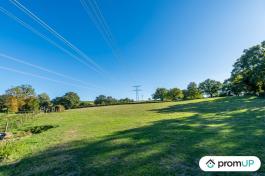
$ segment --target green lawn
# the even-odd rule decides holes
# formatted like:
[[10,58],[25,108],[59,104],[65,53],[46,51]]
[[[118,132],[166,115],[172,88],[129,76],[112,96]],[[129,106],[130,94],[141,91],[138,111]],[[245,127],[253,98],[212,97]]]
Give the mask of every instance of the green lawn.
[[[18,130],[26,130],[36,126],[44,126],[44,132],[31,135],[9,143],[0,145],[0,155],[2,159],[0,167],[0,175],[86,175],[93,176],[97,175],[120,176],[129,175],[133,176],[150,175],[208,175],[200,171],[198,164],[199,159],[205,155],[255,155],[261,159],[262,166],[258,173],[265,175],[265,123],[265,99],[260,99],[253,97],[229,97],[177,102],[125,105],[110,106],[72,110],[61,113],[54,113],[41,116],[35,120],[31,120]],[[241,175],[237,173],[233,175]]]

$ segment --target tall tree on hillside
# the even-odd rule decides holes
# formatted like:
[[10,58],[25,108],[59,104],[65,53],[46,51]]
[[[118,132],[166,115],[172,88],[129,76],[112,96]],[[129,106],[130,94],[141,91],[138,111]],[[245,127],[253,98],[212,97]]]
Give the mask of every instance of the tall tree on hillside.
[[188,84],[187,89],[185,92],[184,90],[185,94],[184,93],[185,97],[183,98],[188,99],[199,99],[203,97],[202,94],[202,93],[199,89],[196,83],[194,82],[192,82]]
[[94,104],[99,105],[106,105],[117,104],[118,102],[119,101],[114,98],[110,96],[100,95],[97,97],[96,98],[94,102]]
[[173,88],[168,91],[168,96],[167,96],[169,99],[174,101],[183,99],[184,95],[182,91],[183,90],[181,90],[177,88]]
[[71,92],[66,93],[64,96],[60,97],[57,97],[52,101],[54,105],[63,105],[66,109],[70,109],[78,107],[80,103],[80,98],[77,93]]
[[168,92],[169,91],[165,88],[157,88],[154,94],[153,95],[153,99],[163,101],[167,98]]
[[97,97],[96,98],[94,101],[94,104],[98,105],[103,104],[106,102],[107,97],[104,95],[100,95]]
[[78,106],[80,103],[80,98],[77,93],[73,92],[69,92],[67,93],[62,97],[67,100],[68,100],[69,103],[67,107],[66,105],[66,108],[74,108],[78,107]]
[[31,85],[21,85],[19,86],[18,86],[8,89],[5,94],[9,96],[13,96],[19,98],[25,99],[29,97],[32,97],[36,96],[35,91]]
[[245,50],[244,51],[243,55],[235,62],[234,67],[232,71],[230,80],[232,84],[237,85],[237,90],[242,92],[239,93],[246,93],[251,94],[260,95],[264,94],[265,88],[265,41],[258,45],[257,45]]
[[107,101],[106,99],[107,103],[108,104],[117,104],[118,101],[114,98],[111,96],[107,96]]
[[200,83],[199,85],[199,89],[205,94],[211,97],[218,96],[220,89],[221,91],[222,86],[221,82],[209,79],[206,79],[206,80]]
[[[20,85],[6,90],[5,94],[8,98],[7,99],[7,103],[10,107],[13,103],[14,106],[16,103],[16,107],[17,107],[19,111],[31,111],[32,109],[36,109],[36,107],[34,103],[34,107],[30,107],[33,106],[32,101],[35,101],[36,97],[35,90],[29,85]],[[16,110],[15,106],[11,107],[8,108],[11,109]],[[28,103],[30,104],[27,104]]]
[[44,111],[46,112],[49,108],[51,105],[51,101],[49,95],[45,93],[42,93],[38,95],[38,99],[40,108]]

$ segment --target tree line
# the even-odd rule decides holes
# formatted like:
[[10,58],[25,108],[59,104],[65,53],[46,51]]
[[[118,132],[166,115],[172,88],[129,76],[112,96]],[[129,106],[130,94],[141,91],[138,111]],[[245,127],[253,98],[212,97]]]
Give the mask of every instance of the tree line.
[[0,95],[0,111],[3,112],[15,112],[13,113],[21,112],[19,113],[36,112],[41,111],[45,112],[62,111],[65,109],[69,109],[78,107],[80,103],[80,99],[78,95],[77,94],[73,92],[69,92],[64,95],[65,96],[59,97],[54,98],[52,101],[47,93],[42,93],[38,95],[36,93],[34,89],[31,85],[21,85],[19,86],[13,87],[5,91],[4,95]]
[[81,101],[77,93],[73,92],[66,92],[63,96],[52,99],[52,101],[47,93],[42,93],[37,95],[34,89],[31,85],[21,85],[19,86],[13,87],[5,91],[4,95],[0,95],[0,112],[26,113],[31,112],[40,112],[38,111],[47,112],[58,112],[66,110],[64,109],[69,109],[89,107],[97,105],[106,105],[121,104],[132,103],[134,100],[128,98],[120,99],[116,99],[110,96],[101,95],[97,97],[93,103],[88,101]]
[[176,88],[169,89],[163,88],[157,88],[153,95],[153,99],[162,101],[166,100],[170,100],[175,101],[175,100],[196,99],[202,98],[205,96],[209,97],[226,96],[254,95],[255,96],[265,96],[265,40],[259,44],[244,50],[240,58],[237,59],[233,66],[230,78],[226,79],[223,83],[215,80],[207,79],[198,85],[194,82],[188,83],[187,89],[183,90]]
[[167,90],[169,89],[163,88],[157,88],[154,94],[153,95],[153,99],[163,101],[168,100],[173,101],[182,100],[186,100],[199,99],[204,97],[204,95],[205,95],[209,97],[214,97],[218,96],[223,95],[222,88],[222,83],[221,83],[218,81],[213,80],[209,79],[206,79],[206,80],[202,82],[198,85],[194,82],[189,83],[187,87],[187,89],[182,90],[178,88],[174,88]]
[[[155,100],[165,101],[166,100],[174,101],[183,100],[199,99],[204,97],[231,96],[250,95],[261,96],[265,96],[265,40],[259,44],[244,50],[240,58],[238,58],[233,66],[230,78],[227,79],[222,83],[216,80],[208,79],[198,84],[198,85],[194,82],[189,83],[186,89],[182,90],[178,88],[167,89],[165,88],[157,88],[152,97]],[[65,109],[79,108],[97,105],[107,105],[120,104],[133,103],[134,101],[128,98],[120,99],[116,99],[110,96],[100,95],[93,102],[84,101],[80,101],[80,98],[76,92],[68,92],[61,97],[57,97],[51,100],[48,94],[44,93],[37,95],[33,87],[29,85],[20,85],[6,90],[4,94],[0,96],[0,111],[9,112],[28,112],[45,111],[43,112],[62,111]]]

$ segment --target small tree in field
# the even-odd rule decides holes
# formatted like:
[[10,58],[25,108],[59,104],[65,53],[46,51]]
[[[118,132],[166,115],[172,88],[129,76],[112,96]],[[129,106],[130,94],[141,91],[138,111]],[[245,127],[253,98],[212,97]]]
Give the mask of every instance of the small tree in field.
[[167,98],[168,92],[168,90],[164,88],[157,88],[154,94],[153,95],[153,99],[163,101]]
[[221,82],[209,79],[206,79],[206,80],[200,83],[199,85],[199,89],[205,94],[211,97],[218,96],[220,89],[221,91],[222,86]]

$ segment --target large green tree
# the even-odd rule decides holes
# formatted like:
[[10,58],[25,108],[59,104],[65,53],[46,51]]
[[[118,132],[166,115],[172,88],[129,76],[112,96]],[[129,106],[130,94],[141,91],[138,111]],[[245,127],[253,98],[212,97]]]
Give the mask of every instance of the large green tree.
[[199,89],[196,83],[194,82],[192,82],[188,84],[187,88],[188,89],[184,91],[184,98],[187,99],[199,99],[203,97],[202,94],[202,93]]
[[7,90],[6,89],[5,96],[7,96],[6,103],[8,109],[12,109],[13,112],[18,111],[33,111],[38,110],[38,103],[36,99],[36,95],[35,91],[31,85],[22,85],[14,87],[13,87]]
[[199,84],[199,88],[202,92],[210,97],[218,96],[220,91],[222,87],[222,83],[221,82],[209,79],[206,79],[206,80],[202,82]]
[[177,88],[173,88],[169,90],[168,93],[167,97],[171,100],[173,100],[174,101],[183,99],[184,95],[181,89]]
[[100,95],[97,97],[96,98],[94,102],[94,104],[99,105],[106,105],[117,104],[118,102],[119,101],[114,98],[110,96]]
[[260,95],[264,94],[265,88],[265,41],[260,44],[252,47],[248,49],[244,50],[243,55],[238,59],[237,60],[233,66],[234,67],[232,71],[230,80],[231,82],[235,87],[237,91],[241,92],[236,94],[244,93],[245,94],[251,94]]
[[165,88],[157,88],[154,94],[153,95],[153,99],[163,101],[167,98],[168,92],[169,91]]
[[67,92],[64,96],[60,97],[57,97],[52,101],[54,105],[63,105],[66,109],[77,108],[79,106],[80,102],[80,98],[77,93],[73,92]]
[[51,101],[49,95],[46,93],[42,93],[38,95],[38,99],[40,108],[44,111],[47,112],[47,111],[51,105]]

